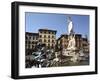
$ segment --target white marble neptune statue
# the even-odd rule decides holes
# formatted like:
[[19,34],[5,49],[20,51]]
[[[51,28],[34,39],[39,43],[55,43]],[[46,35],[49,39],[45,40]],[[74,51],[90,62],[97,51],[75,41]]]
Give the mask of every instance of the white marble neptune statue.
[[71,19],[71,17],[69,17],[68,20],[68,34],[70,35],[73,31],[73,23]]
[[69,17],[68,20],[68,30],[69,38],[68,49],[73,49],[74,51],[75,47],[75,35],[73,29],[73,23],[71,19],[71,17]]

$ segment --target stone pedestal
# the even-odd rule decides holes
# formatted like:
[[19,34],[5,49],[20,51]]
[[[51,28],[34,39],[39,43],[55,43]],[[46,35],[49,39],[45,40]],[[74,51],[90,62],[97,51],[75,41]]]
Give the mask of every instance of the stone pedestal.
[[75,62],[77,62],[79,57],[79,51],[76,47],[75,39],[75,35],[74,34],[70,35],[69,34],[69,38],[68,42],[69,40],[67,49],[65,49],[63,55],[68,56],[66,57],[71,57],[70,61]]

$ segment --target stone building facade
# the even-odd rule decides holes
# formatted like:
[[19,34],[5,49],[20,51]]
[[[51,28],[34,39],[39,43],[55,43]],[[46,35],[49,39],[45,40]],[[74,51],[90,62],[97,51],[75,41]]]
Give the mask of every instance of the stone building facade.
[[39,29],[39,33],[38,31],[39,35],[39,42],[43,44],[45,44],[48,49],[55,48],[56,42],[56,30],[43,29]]
[[87,38],[83,38],[82,40],[83,52],[87,54],[89,53],[89,42]]
[[29,50],[34,50],[34,49],[38,42],[39,34],[38,33],[34,33],[26,32],[25,35],[26,33],[25,37],[26,41],[25,39],[25,48]]
[[58,48],[62,48],[66,49],[68,45],[68,35],[64,34],[62,34],[57,40],[57,44]]
[[40,29],[39,28],[38,33],[34,33],[26,32],[25,35],[25,46],[26,50],[33,50],[34,51],[36,46],[38,43],[45,44],[48,49],[49,49],[53,48],[54,50],[56,43],[56,31],[54,30],[44,29]]

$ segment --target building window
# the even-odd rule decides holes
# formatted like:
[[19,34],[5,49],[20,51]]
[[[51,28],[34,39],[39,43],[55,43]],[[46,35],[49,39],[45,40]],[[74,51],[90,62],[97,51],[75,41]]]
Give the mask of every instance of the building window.
[[42,33],[41,31],[40,33]]
[[44,39],[44,42],[46,42],[46,39]]
[[48,44],[48,49],[50,49],[50,44]]
[[50,42],[50,40],[47,41]]
[[47,45],[50,46],[50,44]]
[[28,41],[28,44],[31,44],[31,41]]
[[31,36],[28,38],[31,39]]
[[28,39],[27,35],[26,38],[27,39]]
[[34,44],[34,41],[31,43]]
[[54,44],[52,44],[52,47],[54,47]]
[[44,35],[44,38],[46,38],[46,35]]
[[50,35],[47,37],[50,38]]
[[38,37],[36,37],[36,40],[38,40]]
[[30,49],[30,45],[28,45],[29,50]]
[[41,38],[39,41],[40,42],[42,42]]
[[33,39],[34,41],[34,36]]
[[34,48],[34,45],[32,45],[32,48]]
[[54,36],[51,37],[54,38]]
[[49,32],[48,32],[49,34],[51,33]]
[[46,31],[43,32],[46,34]]
[[40,38],[42,38],[42,35],[40,35]]
[[52,40],[52,44],[54,41],[55,40]]
[[52,34],[55,34],[55,32],[52,32]]
[[27,44],[27,41],[24,42]]

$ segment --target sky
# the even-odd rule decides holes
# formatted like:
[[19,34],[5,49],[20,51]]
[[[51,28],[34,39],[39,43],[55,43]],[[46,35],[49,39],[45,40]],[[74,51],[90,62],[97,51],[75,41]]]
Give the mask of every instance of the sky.
[[77,34],[82,34],[83,38],[86,34],[89,39],[89,16],[87,15],[81,15],[67,14],[49,13],[43,13],[25,12],[25,20],[26,32],[29,32],[38,33],[38,29],[43,29],[41,28],[46,29],[57,30],[56,38],[60,37],[62,33],[63,34],[68,34],[68,25],[67,20],[68,22],[68,17],[70,16],[72,21],[74,25],[74,32]]

